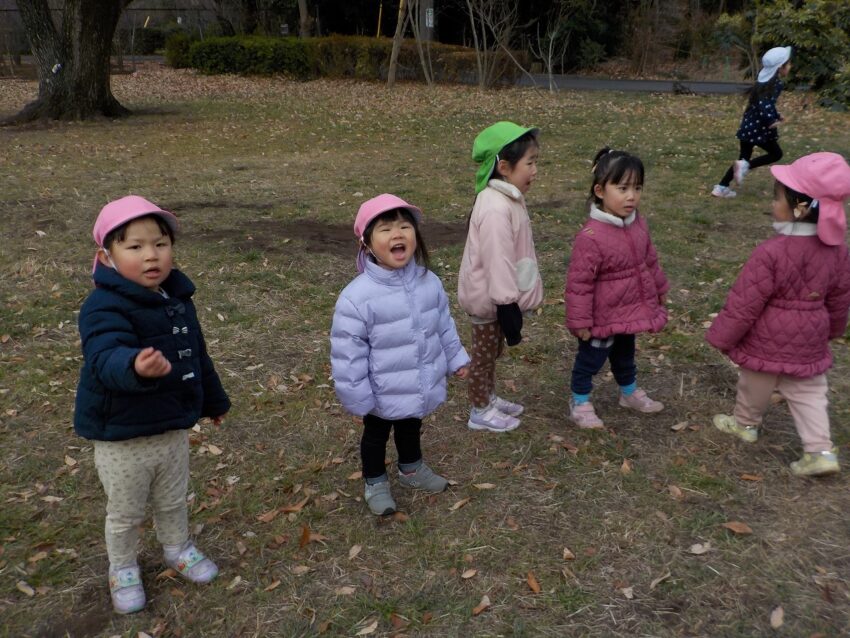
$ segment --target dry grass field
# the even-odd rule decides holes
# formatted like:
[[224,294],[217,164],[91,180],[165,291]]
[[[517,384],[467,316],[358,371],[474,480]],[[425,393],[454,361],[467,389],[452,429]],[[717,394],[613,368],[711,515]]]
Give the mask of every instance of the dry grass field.
[[[0,637],[379,636],[841,636],[850,634],[850,353],[846,339],[833,344],[837,362],[830,374],[834,438],[840,449],[846,472],[823,480],[797,480],[787,467],[802,451],[786,406],[773,405],[760,442],[748,446],[714,430],[710,415],[732,408],[736,371],[703,341],[704,330],[752,248],[772,233],[767,217],[772,183],[766,170],[754,171],[735,200],[718,201],[707,194],[734,156],[742,98],[501,90],[403,85],[392,92],[370,83],[215,77],[150,67],[114,79],[115,94],[136,113],[122,120],[0,129]],[[501,118],[542,127],[540,177],[528,197],[547,301],[499,366],[500,392],[528,406],[521,429],[504,436],[470,432],[463,382],[451,380],[448,403],[426,421],[422,444],[428,463],[454,481],[447,493],[427,497],[394,489],[403,515],[378,521],[362,502],[358,447],[360,424],[338,406],[329,377],[328,333],[335,296],[354,275],[353,218],[363,199],[391,191],[422,207],[434,265],[452,299],[473,191],[472,139],[479,129]],[[195,299],[213,358],[235,405],[222,427],[202,422],[192,435],[191,523],[196,541],[223,569],[219,579],[204,589],[174,579],[164,570],[149,520],[140,559],[149,602],[144,612],[128,617],[113,615],[108,598],[103,530],[104,498],[93,465],[92,446],[71,429],[73,399],[81,357],[75,316],[90,288],[91,226],[102,204],[129,193],[141,194],[178,214],[183,229],[176,246],[178,263],[199,287]],[[614,382],[603,374],[593,396],[608,431],[578,432],[565,418],[574,341],[563,328],[563,281],[573,236],[583,221],[591,157],[603,144],[627,149],[643,157],[648,174],[642,206],[670,280],[670,322],[662,334],[639,337],[640,383],[668,405],[658,416],[636,416],[617,408]],[[781,135],[788,160],[817,149],[850,154],[850,115],[823,111],[807,95],[785,94],[779,107],[789,120]],[[35,96],[35,82],[0,81],[0,116],[11,114]],[[455,305],[455,317],[464,340],[469,326]],[[474,613],[485,595],[491,605]]]

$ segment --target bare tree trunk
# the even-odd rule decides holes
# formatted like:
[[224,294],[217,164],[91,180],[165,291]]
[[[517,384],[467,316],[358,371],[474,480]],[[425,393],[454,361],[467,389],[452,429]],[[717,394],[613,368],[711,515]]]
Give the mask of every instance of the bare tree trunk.
[[395,83],[395,78],[397,69],[399,52],[403,37],[404,29],[407,16],[407,4],[406,0],[399,0],[399,6],[397,22],[388,70],[387,87],[392,88]]
[[299,16],[299,36],[303,38],[309,37],[311,34],[311,19],[308,10],[306,0],[298,0]]
[[428,86],[433,86],[433,78],[429,66],[429,62],[426,58],[422,43],[420,25],[419,4],[419,0],[411,0],[409,13],[413,33],[416,44],[425,81]]
[[110,85],[110,56],[113,37],[121,12],[132,0],[64,0],[61,31],[53,23],[48,0],[28,0],[17,4],[35,57],[39,75],[39,89],[38,98],[9,120],[10,123],[30,121],[38,119],[85,119],[100,115],[111,117],[126,115],[130,112],[113,97]]

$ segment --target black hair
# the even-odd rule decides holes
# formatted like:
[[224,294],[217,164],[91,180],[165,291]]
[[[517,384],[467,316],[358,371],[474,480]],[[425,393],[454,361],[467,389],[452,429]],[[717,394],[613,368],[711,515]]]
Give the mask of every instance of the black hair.
[[389,222],[402,219],[412,224],[415,232],[416,246],[414,257],[417,263],[427,269],[430,268],[429,254],[418,224],[415,215],[409,210],[405,208],[396,208],[384,212],[373,219],[367,226],[363,233],[363,242],[366,246],[370,246],[372,234],[376,225],[381,222]]
[[633,176],[638,186],[643,186],[645,170],[642,161],[636,156],[624,151],[612,150],[608,146],[598,151],[593,161],[592,170],[593,177],[588,200],[589,204],[601,205],[602,201],[594,192],[594,188],[598,184],[603,188],[609,183],[619,184],[626,176]]
[[140,220],[149,219],[153,219],[157,224],[163,234],[168,236],[173,245],[175,242],[175,236],[171,227],[161,215],[152,214],[148,214],[130,220],[112,230],[104,237],[103,244],[103,248],[109,250],[114,242],[124,242],[127,227],[132,223]]
[[530,147],[539,147],[535,131],[529,131],[524,134],[502,148],[497,155],[497,160],[494,164],[490,179],[504,179],[502,175],[498,172],[498,160],[505,160],[513,168],[524,156]]
[[796,208],[801,204],[805,205],[808,209],[806,214],[801,218],[795,220],[811,223],[817,223],[819,216],[819,204],[811,205],[815,198],[800,192],[796,191],[788,186],[776,180],[774,186],[774,194],[777,195],[781,194],[785,200],[793,214]]
[[780,80],[778,70],[768,82],[756,82],[744,91],[748,98],[748,107],[756,105],[763,99],[774,96],[776,92],[777,84]]

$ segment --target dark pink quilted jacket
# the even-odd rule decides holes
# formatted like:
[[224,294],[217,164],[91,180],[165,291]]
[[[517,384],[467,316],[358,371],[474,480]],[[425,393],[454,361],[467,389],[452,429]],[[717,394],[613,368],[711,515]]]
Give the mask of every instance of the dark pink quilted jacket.
[[755,249],[730,291],[724,306],[705,335],[708,342],[729,356],[732,361],[747,369],[806,378],[821,374],[831,367],[833,359],[827,342],[844,334],[850,306],[850,262],[847,245],[831,246],[822,243],[817,236],[789,236],[779,235],[764,242]]
[[590,329],[593,338],[605,338],[614,334],[631,334],[660,331],[667,322],[667,311],[658,298],[668,292],[669,284],[659,264],[646,221],[639,213],[632,223],[624,228],[590,218],[576,236],[570,260],[565,289],[566,325],[569,330]]

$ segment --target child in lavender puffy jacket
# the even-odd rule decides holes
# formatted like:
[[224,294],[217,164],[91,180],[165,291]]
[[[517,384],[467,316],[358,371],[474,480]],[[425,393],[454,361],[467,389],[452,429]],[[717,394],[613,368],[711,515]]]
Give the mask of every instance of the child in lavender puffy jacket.
[[805,451],[801,459],[790,464],[793,473],[801,477],[839,472],[840,466],[830,436],[826,371],[833,365],[828,341],[844,335],[850,307],[850,256],[845,242],[846,220],[843,203],[850,197],[850,167],[839,154],[822,152],[804,156],[791,164],[770,167],[775,181],[772,209],[776,235],[759,245],[751,255],[729,293],[725,305],[706,334],[707,341],[740,366],[734,414],[714,416],[714,425],[720,430],[754,443],[773,392],[778,391],[787,402]]
[[341,292],[335,308],[331,333],[331,362],[336,394],[347,411],[363,418],[361,454],[366,501],[372,513],[379,516],[394,513],[396,509],[385,467],[386,446],[392,430],[398,454],[398,481],[404,486],[438,494],[447,488],[447,480],[436,474],[423,462],[420,441],[422,419],[444,402],[447,395],[447,376],[451,374],[466,379],[469,357],[462,346],[449,310],[448,299],[439,278],[428,269],[428,253],[418,227],[423,217],[420,209],[391,194],[384,194],[367,201],[360,208],[354,224],[354,232],[361,244],[357,260],[359,275]]
[[637,369],[635,364],[636,334],[642,332],[659,332],[667,323],[666,298],[669,284],[659,264],[646,221],[638,210],[644,179],[644,166],[640,159],[626,152],[604,148],[597,153],[592,166],[589,219],[575,238],[565,288],[566,326],[579,341],[571,379],[570,419],[581,428],[602,428],[603,424],[590,401],[592,379],[608,360],[619,389],[619,405],[643,413],[654,413],[663,409],[663,404],[650,398],[645,391],[637,386]]

